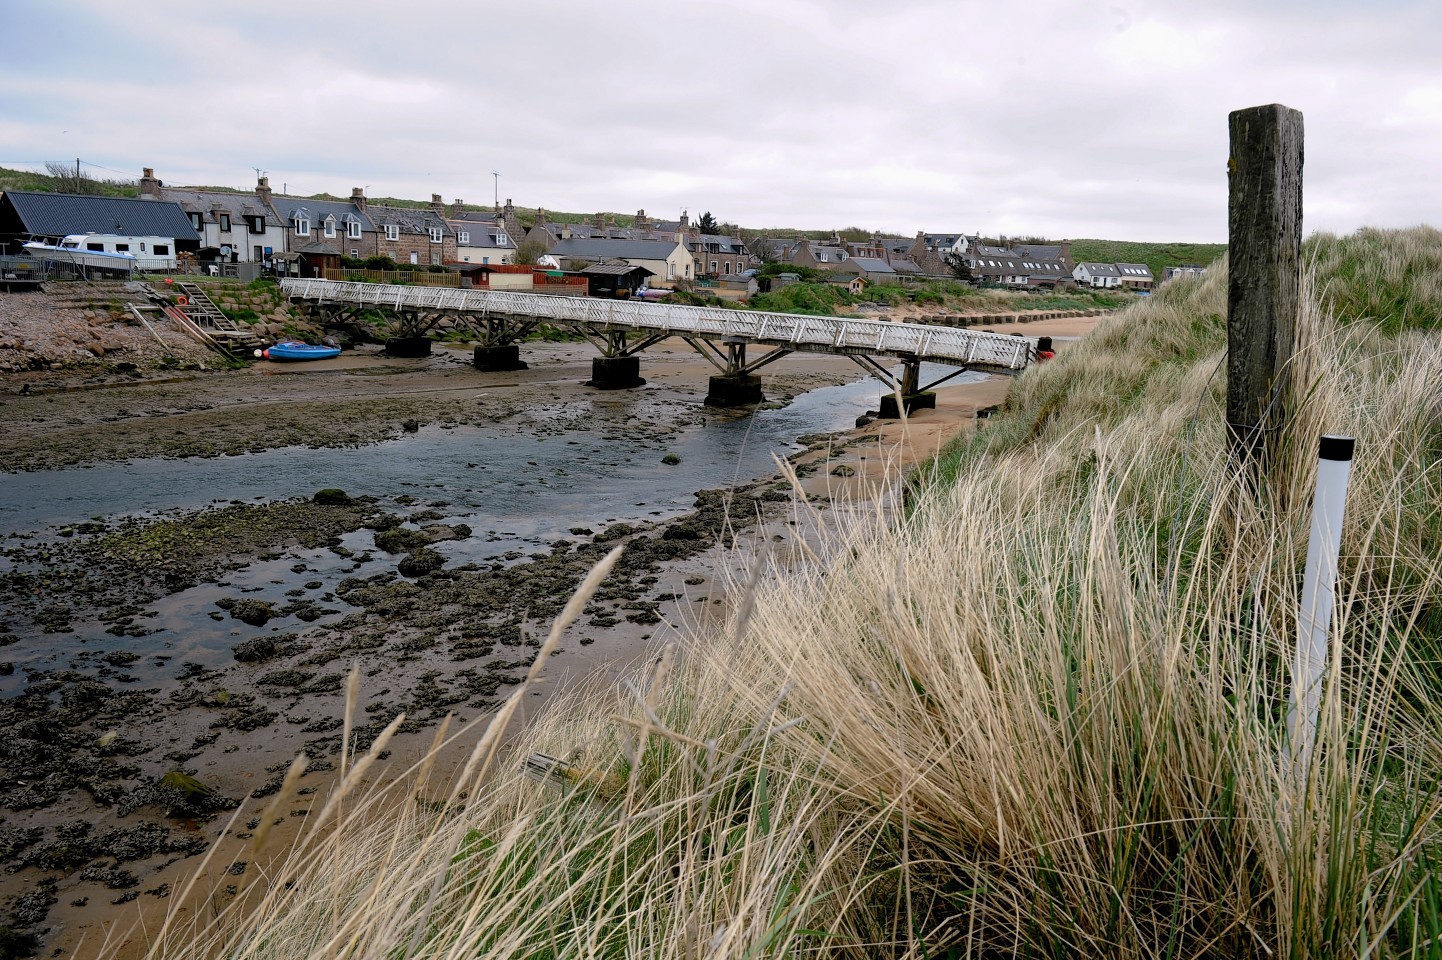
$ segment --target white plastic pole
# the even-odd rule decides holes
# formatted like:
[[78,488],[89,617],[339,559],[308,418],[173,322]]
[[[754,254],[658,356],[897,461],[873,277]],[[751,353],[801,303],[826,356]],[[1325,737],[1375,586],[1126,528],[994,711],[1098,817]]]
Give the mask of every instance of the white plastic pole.
[[1315,740],[1326,668],[1345,503],[1355,440],[1349,436],[1325,435],[1320,440],[1316,488],[1299,615],[1297,641],[1292,673],[1292,691],[1288,719],[1289,746],[1294,772],[1301,780],[1309,768]]

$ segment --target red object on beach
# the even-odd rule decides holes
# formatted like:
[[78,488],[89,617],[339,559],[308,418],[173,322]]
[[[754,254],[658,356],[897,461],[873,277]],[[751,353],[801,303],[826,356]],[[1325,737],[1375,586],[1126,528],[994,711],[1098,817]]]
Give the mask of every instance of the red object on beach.
[[166,285],[172,285],[174,281],[168,277],[163,280]]

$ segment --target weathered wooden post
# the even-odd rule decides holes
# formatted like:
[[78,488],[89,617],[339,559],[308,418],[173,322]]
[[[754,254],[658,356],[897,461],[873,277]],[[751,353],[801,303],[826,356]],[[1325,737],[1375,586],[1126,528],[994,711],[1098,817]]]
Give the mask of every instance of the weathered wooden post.
[[1287,415],[1283,403],[1299,308],[1302,228],[1303,119],[1300,111],[1277,104],[1235,110],[1230,114],[1229,213],[1228,375],[1227,420],[1233,454],[1257,477],[1264,473]]

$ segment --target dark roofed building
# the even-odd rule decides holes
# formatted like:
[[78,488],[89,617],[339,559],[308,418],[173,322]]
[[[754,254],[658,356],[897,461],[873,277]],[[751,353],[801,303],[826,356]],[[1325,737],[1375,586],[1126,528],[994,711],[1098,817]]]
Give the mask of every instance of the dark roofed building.
[[653,271],[643,266],[638,266],[623,260],[610,260],[591,264],[579,271],[588,281],[588,292],[591,296],[621,298],[627,298],[636,292],[654,275]]
[[55,244],[68,235],[89,233],[141,237],[163,237],[173,240],[177,251],[196,252],[201,238],[179,204],[160,200],[119,198],[6,190],[0,197],[0,248],[16,253],[24,243],[37,238]]

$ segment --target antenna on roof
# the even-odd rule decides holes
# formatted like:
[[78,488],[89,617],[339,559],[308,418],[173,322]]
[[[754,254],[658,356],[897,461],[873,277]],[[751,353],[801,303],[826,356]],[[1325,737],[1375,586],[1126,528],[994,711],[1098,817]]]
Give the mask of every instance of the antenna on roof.
[[494,170],[491,173],[494,179],[494,204],[497,210],[499,210],[499,191],[498,186],[500,173]]

